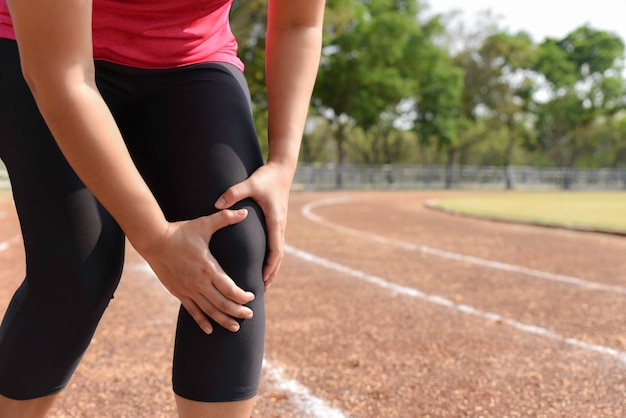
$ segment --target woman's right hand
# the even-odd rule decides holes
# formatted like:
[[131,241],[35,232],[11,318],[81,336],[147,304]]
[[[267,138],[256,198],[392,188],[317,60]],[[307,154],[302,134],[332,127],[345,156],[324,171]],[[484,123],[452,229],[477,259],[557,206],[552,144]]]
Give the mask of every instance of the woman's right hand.
[[188,221],[170,223],[165,233],[145,247],[136,249],[149,264],[163,285],[179,300],[205,333],[209,334],[214,330],[208,317],[228,330],[235,332],[239,330],[239,324],[234,318],[249,319],[253,314],[252,310],[244,304],[254,300],[254,294],[245,291],[236,285],[232,279],[225,273],[210,252],[208,244],[212,236],[217,230],[242,221],[247,215],[247,210],[224,210],[211,215]]

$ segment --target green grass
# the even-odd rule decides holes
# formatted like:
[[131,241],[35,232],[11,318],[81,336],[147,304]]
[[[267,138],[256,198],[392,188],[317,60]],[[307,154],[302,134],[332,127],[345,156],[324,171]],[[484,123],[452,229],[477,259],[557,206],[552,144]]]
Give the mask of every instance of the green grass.
[[550,225],[626,233],[626,192],[507,192],[471,196],[444,198],[437,201],[435,206],[457,213],[507,220],[516,220]]

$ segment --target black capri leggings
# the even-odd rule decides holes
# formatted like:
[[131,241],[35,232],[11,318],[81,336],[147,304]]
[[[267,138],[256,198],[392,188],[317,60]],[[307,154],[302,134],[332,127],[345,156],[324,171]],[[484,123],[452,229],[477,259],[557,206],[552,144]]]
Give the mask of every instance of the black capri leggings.
[[[26,277],[11,301],[0,328],[0,394],[15,399],[29,399],[56,393],[65,387],[90,342],[97,325],[118,284],[123,265],[124,237],[118,225],[80,181],[62,156],[47,128],[22,77],[15,41],[0,40],[0,157],[7,166],[24,239],[26,258]],[[241,72],[228,64],[209,63],[164,70],[135,69],[104,62],[96,62],[97,83],[119,126],[135,163],[170,221],[184,220],[214,213],[214,202],[229,187],[244,180],[263,163],[251,115],[247,86]],[[230,401],[250,398],[256,394],[262,365],[265,318],[264,311],[262,269],[266,253],[266,239],[263,213],[254,201],[244,200],[235,207],[247,207],[249,215],[243,222],[219,230],[211,240],[210,249],[223,268],[242,288],[253,292],[257,297],[249,305],[254,312],[253,319],[242,321],[240,332],[232,333],[216,325],[213,334],[205,335],[183,307],[179,313],[173,364],[173,388],[179,396],[198,401]]]

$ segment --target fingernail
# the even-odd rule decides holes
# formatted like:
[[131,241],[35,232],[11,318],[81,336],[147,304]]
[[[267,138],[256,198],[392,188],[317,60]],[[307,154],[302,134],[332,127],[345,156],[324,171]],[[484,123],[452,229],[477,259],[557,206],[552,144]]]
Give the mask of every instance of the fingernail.
[[240,215],[243,216],[243,215],[247,215],[248,212],[247,209],[240,209],[236,212]]
[[226,202],[224,198],[219,198],[215,205],[217,209],[218,208],[223,208]]
[[247,291],[248,298],[249,296],[249,301],[251,301],[255,299],[255,297],[254,293],[248,292]]
[[237,332],[240,328],[239,324],[234,324],[229,327],[229,330],[233,332]]
[[205,333],[208,334],[212,334],[213,329],[211,329],[213,328],[209,326],[205,326],[202,328]]
[[246,319],[251,319],[253,316],[254,315],[252,309],[251,311],[250,309],[246,311],[245,315]]

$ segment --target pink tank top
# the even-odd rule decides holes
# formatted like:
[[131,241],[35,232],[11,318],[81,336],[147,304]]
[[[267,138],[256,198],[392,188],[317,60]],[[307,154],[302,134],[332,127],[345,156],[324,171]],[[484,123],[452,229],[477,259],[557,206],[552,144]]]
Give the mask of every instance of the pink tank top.
[[[243,70],[243,64],[237,56],[237,43],[230,29],[228,18],[232,0],[93,0],[93,33],[94,59],[101,60],[141,68],[170,68],[210,61],[229,63]],[[0,0],[0,38],[15,39],[12,23],[5,0]]]

